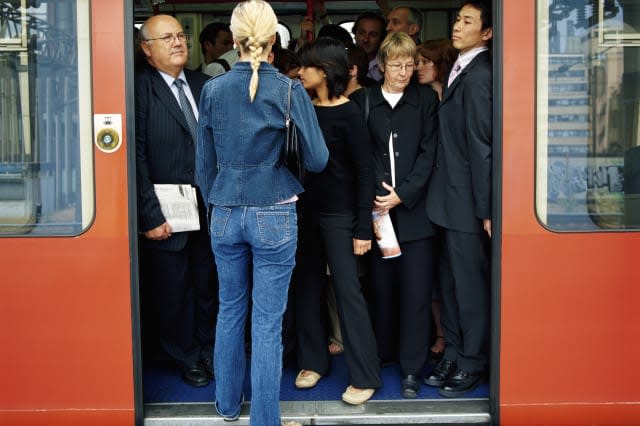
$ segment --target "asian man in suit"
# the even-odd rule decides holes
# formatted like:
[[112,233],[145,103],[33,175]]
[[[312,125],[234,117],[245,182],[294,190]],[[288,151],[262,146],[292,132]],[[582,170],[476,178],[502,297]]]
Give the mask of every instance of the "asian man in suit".
[[427,212],[430,220],[440,228],[442,240],[439,268],[442,292],[442,312],[441,320],[447,344],[443,358],[425,381],[428,385],[440,387],[440,394],[447,397],[459,397],[471,391],[482,381],[488,366],[488,349],[490,314],[489,300],[490,286],[491,190],[492,156],[492,68],[488,45],[493,35],[492,30],[490,2],[466,0],[459,11],[452,35],[453,46],[459,50],[459,56],[449,76],[438,111],[439,135],[435,165],[427,195]]
[[186,37],[180,24],[175,18],[167,15],[156,15],[146,20],[140,31],[140,41],[147,63],[136,75],[135,88],[136,120],[136,153],[139,231],[143,234],[140,239],[142,298],[143,313],[152,312],[150,323],[154,328],[161,347],[177,364],[181,370],[183,380],[193,386],[206,386],[212,377],[213,346],[217,311],[217,277],[207,229],[206,211],[200,192],[196,187],[200,217],[200,231],[173,232],[161,210],[153,184],[189,184],[195,186],[195,154],[198,105],[202,88],[209,76],[184,69],[188,56]]

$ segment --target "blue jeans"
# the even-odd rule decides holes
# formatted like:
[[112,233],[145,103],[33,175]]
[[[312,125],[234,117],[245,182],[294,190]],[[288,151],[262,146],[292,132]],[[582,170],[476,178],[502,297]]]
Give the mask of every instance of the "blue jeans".
[[286,307],[288,289],[295,260],[297,241],[297,217],[294,203],[265,206],[213,207],[210,227],[212,246],[216,261],[219,279],[219,310],[216,334],[214,362],[216,382],[216,408],[222,416],[232,418],[239,414],[243,397],[242,392],[246,364],[244,333],[248,308],[249,288],[248,281],[249,261],[253,258],[251,388],[252,392],[250,415],[252,426],[280,426],[279,394],[282,371],[282,344],[281,340],[282,318]]

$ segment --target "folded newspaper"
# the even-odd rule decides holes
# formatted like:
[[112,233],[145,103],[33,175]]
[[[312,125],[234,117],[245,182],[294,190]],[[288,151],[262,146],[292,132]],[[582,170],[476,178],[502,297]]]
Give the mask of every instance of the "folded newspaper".
[[196,192],[195,188],[187,184],[154,184],[154,190],[159,201],[162,212],[166,220],[171,227],[172,232],[181,232],[199,230],[200,227]]
[[383,259],[395,258],[402,254],[390,217],[388,213],[380,214],[373,210],[372,215],[374,234]]

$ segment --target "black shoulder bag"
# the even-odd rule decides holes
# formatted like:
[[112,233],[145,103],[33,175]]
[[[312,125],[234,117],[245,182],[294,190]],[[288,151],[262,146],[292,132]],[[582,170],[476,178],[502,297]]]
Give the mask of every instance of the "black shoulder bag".
[[298,141],[297,129],[290,116],[291,100],[292,80],[289,80],[287,103],[287,108],[285,120],[286,130],[286,138],[281,157],[282,161],[291,172],[298,180],[302,185],[304,182],[304,176],[305,172],[302,155]]

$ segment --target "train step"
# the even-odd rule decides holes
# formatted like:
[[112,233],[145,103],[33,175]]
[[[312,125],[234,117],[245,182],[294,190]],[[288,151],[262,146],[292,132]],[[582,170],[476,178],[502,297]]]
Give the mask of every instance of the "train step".
[[[306,425],[420,425],[435,424],[439,425],[458,424],[481,425],[490,423],[489,401],[486,397],[475,399],[431,400],[400,400],[370,401],[360,406],[350,406],[340,401],[281,401],[281,415],[283,420],[294,420]],[[249,415],[250,403],[245,403],[238,421],[231,423],[223,421],[216,413],[213,403],[153,403],[145,405],[144,426],[192,426],[231,425],[244,426],[249,424]]]

